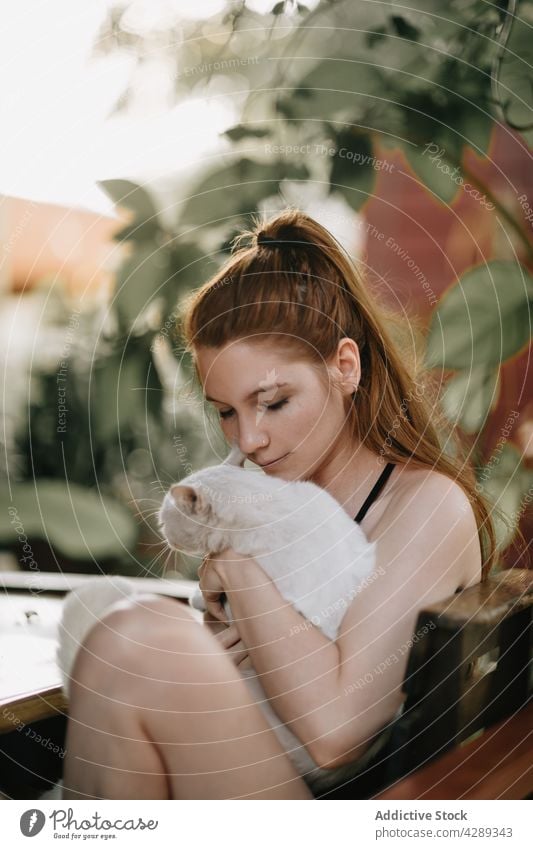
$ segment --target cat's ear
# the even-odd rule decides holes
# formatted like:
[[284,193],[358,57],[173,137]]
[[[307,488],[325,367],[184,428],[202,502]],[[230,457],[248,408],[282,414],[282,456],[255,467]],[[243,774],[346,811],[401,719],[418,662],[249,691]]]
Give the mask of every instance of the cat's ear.
[[170,493],[177,507],[178,507],[190,514],[199,513],[205,509],[206,505],[205,497],[200,491],[189,485],[174,484],[170,489]]

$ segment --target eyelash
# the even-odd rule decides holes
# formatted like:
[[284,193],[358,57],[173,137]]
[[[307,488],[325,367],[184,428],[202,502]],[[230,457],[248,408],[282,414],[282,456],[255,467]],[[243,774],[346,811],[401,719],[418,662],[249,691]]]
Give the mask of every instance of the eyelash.
[[[271,405],[265,405],[265,410],[273,410],[275,411],[281,409],[287,402],[288,404],[288,399],[283,399]],[[231,417],[234,413],[233,409],[228,411],[219,411],[220,419],[227,419]]]

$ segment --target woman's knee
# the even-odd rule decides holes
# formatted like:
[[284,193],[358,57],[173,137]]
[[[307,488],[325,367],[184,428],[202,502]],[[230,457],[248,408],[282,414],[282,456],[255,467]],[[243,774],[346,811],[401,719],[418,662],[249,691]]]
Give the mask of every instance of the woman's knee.
[[143,672],[155,664],[163,651],[176,651],[177,647],[191,646],[203,629],[183,603],[156,595],[144,595],[121,601],[114,605],[91,630],[78,652],[72,677],[75,682],[85,679],[105,681],[110,685],[125,675],[133,676],[138,672]]
[[160,596],[146,594],[133,597],[119,602],[112,607],[90,633],[93,640],[108,644],[113,649],[132,650],[136,653],[141,648],[159,645],[160,640],[168,638],[169,634],[184,636],[191,631],[191,627],[198,624],[186,606],[181,602]]

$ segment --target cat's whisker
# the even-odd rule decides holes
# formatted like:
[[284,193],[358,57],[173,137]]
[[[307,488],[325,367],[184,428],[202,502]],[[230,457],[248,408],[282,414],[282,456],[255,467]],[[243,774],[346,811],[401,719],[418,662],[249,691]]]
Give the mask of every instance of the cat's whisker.
[[161,574],[162,574],[166,571],[168,562],[173,553],[172,549],[165,549],[156,555],[149,563],[149,571],[153,569],[156,564],[166,555],[166,556]]

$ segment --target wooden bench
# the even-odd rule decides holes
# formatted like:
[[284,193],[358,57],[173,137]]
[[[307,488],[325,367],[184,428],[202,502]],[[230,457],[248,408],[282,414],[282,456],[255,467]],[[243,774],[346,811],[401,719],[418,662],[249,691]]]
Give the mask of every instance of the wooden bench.
[[[490,580],[420,612],[415,633],[420,636],[411,646],[404,684],[405,699],[403,715],[392,725],[389,743],[372,764],[355,779],[319,797],[324,799],[485,798],[525,798],[533,792],[532,749],[531,662],[533,594],[533,572],[513,570],[494,576]],[[47,574],[34,575],[0,572],[3,610],[11,597],[12,614],[0,618],[0,658],[14,657],[21,671],[18,687],[0,678],[0,772],[4,777],[0,790],[14,798],[36,798],[61,776],[63,762],[51,745],[35,745],[36,734],[61,748],[64,744],[68,706],[61,693],[59,672],[54,666],[55,641],[45,646],[46,633],[35,633],[36,615],[45,618],[58,618],[62,596],[88,576]],[[136,579],[143,591],[166,594],[187,602],[197,583],[154,579]],[[34,650],[22,654],[13,634],[24,625],[34,629]],[[18,612],[19,629],[13,623],[13,610]]]
[[[533,571],[509,570],[492,577],[486,582],[421,611],[414,634],[422,635],[411,647],[403,687],[406,696],[402,715],[393,723],[390,740],[373,763],[353,780],[323,798],[451,798],[477,798],[476,792],[495,793],[483,798],[523,798],[533,791],[533,764],[531,695],[532,687],[532,645]],[[480,782],[484,769],[492,780]]]

